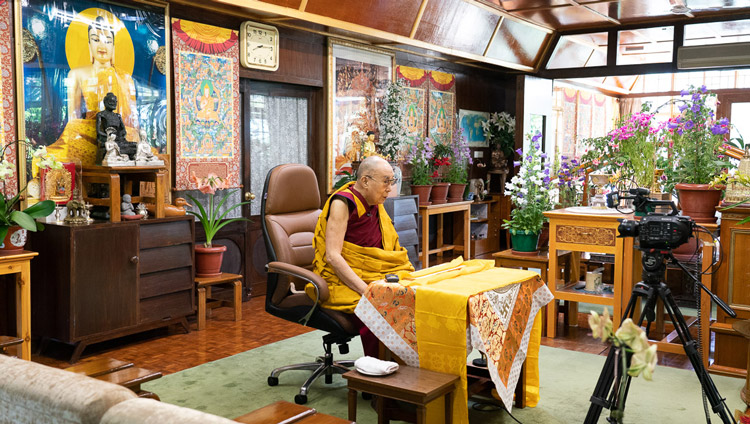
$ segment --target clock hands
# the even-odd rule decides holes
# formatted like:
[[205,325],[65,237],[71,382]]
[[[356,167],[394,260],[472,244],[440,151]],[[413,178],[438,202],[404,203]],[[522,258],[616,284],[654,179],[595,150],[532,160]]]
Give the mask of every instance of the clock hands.
[[260,45],[253,48],[253,50],[255,50],[263,48],[267,48],[272,50],[273,48],[272,46],[268,46]]

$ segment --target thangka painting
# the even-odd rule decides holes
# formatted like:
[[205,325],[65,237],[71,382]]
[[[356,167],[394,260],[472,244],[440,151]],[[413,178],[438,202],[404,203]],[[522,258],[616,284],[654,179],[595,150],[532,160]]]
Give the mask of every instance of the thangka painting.
[[327,181],[329,190],[347,172],[352,172],[352,162],[359,160],[363,143],[366,139],[368,132],[372,131],[377,138],[379,131],[379,116],[381,105],[388,83],[392,81],[395,57],[393,54],[373,48],[336,41],[329,41],[329,64],[328,79],[329,91],[328,118],[330,139],[328,145],[328,174]]
[[[110,91],[118,98],[115,112],[120,114],[127,133],[126,139],[134,143],[145,137],[158,153],[168,153],[168,132],[169,94],[167,81],[170,65],[166,49],[169,43],[164,7],[143,5],[127,6],[91,0],[24,0],[20,5],[20,21],[22,37],[24,135],[31,143],[48,146],[47,150],[58,159],[79,159],[83,165],[95,164],[98,145],[95,114],[104,109],[102,99]],[[27,166],[27,178],[38,178],[35,167]]]
[[429,72],[421,69],[403,66],[396,66],[396,78],[403,79],[406,83],[405,91],[407,100],[404,106],[404,120],[403,124],[407,131],[408,144],[407,149],[426,136],[427,110],[427,97]]
[[444,144],[450,144],[454,128],[454,124],[456,119],[455,96],[455,76],[451,74],[436,71],[432,71],[429,76],[430,84],[428,112],[428,135],[433,142],[438,142]]
[[201,178],[214,174],[226,180],[226,187],[240,187],[240,159],[239,48],[237,31],[181,20],[174,19],[172,24],[175,63],[176,111],[176,166],[175,185],[177,190],[195,189],[192,177]]
[[[11,142],[15,140],[15,97],[13,77],[12,54],[10,5],[7,0],[0,0],[0,142],[2,147],[8,145],[7,149],[3,151],[2,160],[16,164],[16,147]],[[6,195],[12,196],[16,194],[18,189],[17,172],[8,177],[0,184],[0,191]]]
[[489,143],[484,134],[482,124],[489,120],[489,113],[460,109],[458,116],[458,124],[461,130],[462,137],[465,137],[468,143],[469,147],[488,147]]

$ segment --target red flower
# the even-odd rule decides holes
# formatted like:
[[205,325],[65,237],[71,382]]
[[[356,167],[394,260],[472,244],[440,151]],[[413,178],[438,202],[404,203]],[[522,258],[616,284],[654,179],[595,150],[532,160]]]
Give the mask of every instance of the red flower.
[[432,175],[431,178],[435,179],[440,177],[439,176],[439,175],[437,170],[435,170]]

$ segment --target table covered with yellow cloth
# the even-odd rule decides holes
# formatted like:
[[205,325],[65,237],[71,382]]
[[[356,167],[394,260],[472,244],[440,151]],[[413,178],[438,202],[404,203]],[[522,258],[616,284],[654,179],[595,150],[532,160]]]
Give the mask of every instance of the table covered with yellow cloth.
[[[486,353],[490,375],[500,397],[507,409],[511,410],[514,391],[522,365],[527,356],[527,404],[534,407],[538,399],[538,352],[542,324],[536,313],[554,297],[536,272],[495,267],[492,260],[476,260],[464,261],[460,258],[451,262],[403,275],[399,283],[370,283],[355,310],[355,314],[389,349],[408,365],[461,376],[461,384],[454,399],[454,423],[468,423],[466,366],[468,353],[474,348]],[[428,419],[432,410],[440,412],[440,404],[428,408]]]

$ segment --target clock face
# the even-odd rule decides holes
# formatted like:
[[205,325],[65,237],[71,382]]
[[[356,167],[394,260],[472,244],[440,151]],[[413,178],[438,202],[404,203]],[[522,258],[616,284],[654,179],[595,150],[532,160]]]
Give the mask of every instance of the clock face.
[[279,37],[278,30],[274,27],[262,24],[251,22],[243,22],[241,29],[241,62],[244,67],[269,70],[274,70],[278,69],[278,47]]

